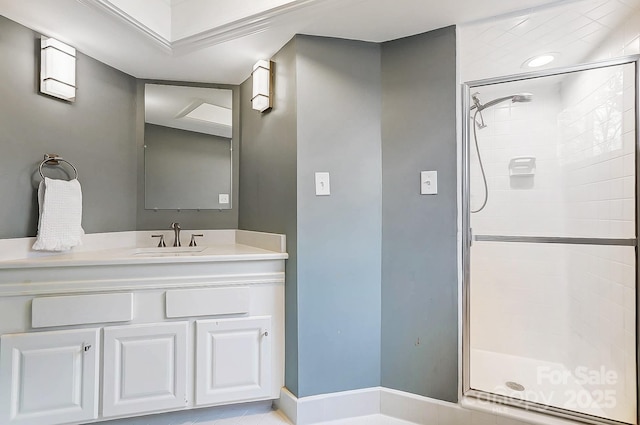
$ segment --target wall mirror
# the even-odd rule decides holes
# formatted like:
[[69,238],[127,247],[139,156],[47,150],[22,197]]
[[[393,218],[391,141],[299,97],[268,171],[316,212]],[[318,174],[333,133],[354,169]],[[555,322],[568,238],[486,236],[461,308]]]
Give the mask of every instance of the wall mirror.
[[145,84],[145,124],[144,147],[145,209],[232,209],[232,90],[156,84]]

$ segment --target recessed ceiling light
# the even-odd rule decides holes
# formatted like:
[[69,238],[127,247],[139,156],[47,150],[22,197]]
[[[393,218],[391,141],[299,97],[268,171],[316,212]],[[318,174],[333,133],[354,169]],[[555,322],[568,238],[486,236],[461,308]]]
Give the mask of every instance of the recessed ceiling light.
[[555,60],[557,53],[546,53],[541,55],[535,56],[526,60],[521,67],[526,68],[534,68],[543,66],[548,64]]

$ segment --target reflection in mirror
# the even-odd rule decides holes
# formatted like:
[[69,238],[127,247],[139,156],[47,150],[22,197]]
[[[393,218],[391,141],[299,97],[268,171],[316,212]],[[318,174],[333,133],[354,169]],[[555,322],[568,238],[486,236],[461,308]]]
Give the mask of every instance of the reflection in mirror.
[[153,84],[145,84],[145,134],[144,139],[145,209],[231,209],[232,175],[232,90]]

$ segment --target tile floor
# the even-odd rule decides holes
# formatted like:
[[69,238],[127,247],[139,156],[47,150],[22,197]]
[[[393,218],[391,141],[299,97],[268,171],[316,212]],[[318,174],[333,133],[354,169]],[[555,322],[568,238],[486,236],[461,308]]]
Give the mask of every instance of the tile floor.
[[[278,411],[274,411],[268,413],[253,415],[247,415],[237,418],[231,418],[216,420],[212,422],[197,422],[193,425],[291,425],[291,422],[287,419]],[[413,423],[379,414],[378,415],[364,416],[360,417],[319,423],[315,425],[412,425]]]
[[[293,425],[280,411],[273,410],[270,405],[253,406],[234,406],[217,409],[207,409],[178,412],[115,420],[101,423],[101,425]],[[413,423],[379,414],[375,415],[325,422],[315,425],[412,425]]]
[[[407,405],[405,398],[393,398],[394,394],[387,394],[383,402],[389,416],[378,414],[324,422],[313,425],[419,425],[417,423],[435,425],[532,425],[518,420],[474,410],[463,409],[454,405],[450,406],[443,404],[434,405],[430,404],[416,404],[413,408]],[[197,409],[130,418],[119,419],[105,422],[100,422],[99,425],[293,425],[280,411],[273,408],[271,402],[252,403],[212,408]],[[401,420],[396,417],[403,417],[416,422]]]

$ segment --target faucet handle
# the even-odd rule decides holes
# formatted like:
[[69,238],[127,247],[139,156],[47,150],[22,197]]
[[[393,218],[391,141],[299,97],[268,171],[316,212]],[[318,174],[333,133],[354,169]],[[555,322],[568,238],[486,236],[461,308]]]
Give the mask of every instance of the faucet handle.
[[156,235],[151,235],[152,238],[160,238],[157,247],[166,247],[166,245],[164,239],[164,235],[162,234],[154,234]]
[[194,238],[198,237],[202,237],[205,235],[201,234],[192,234],[191,236],[191,240],[189,245],[190,247],[194,247],[197,246],[196,239]]

